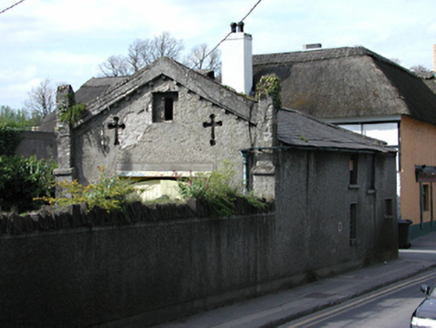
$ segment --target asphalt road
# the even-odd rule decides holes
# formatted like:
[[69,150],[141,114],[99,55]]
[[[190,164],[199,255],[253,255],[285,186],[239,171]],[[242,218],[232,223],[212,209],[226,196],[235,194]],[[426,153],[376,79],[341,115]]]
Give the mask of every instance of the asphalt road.
[[430,285],[436,283],[436,269],[432,270],[381,289],[369,294],[351,300],[341,304],[299,319],[280,326],[282,328],[287,327],[291,328],[304,327],[322,327],[331,328],[354,327],[360,328],[367,327],[386,327],[405,328],[410,327],[410,318],[412,313],[424,298],[424,294],[420,290],[420,284],[426,284]]

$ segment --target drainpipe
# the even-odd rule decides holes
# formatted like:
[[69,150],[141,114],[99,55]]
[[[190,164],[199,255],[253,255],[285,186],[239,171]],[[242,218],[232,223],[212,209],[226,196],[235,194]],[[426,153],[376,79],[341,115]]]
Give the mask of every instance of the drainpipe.
[[244,188],[243,192],[245,195],[248,191],[248,180],[249,176],[248,163],[248,159],[249,151],[245,150],[241,150],[240,152],[242,156],[243,160],[243,182]]

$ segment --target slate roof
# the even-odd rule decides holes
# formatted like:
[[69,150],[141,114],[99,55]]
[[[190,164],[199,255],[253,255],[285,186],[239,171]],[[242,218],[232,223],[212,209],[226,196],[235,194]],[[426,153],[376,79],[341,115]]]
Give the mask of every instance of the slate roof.
[[254,101],[227,88],[218,83],[214,80],[171,59],[166,57],[161,57],[133,75],[128,77],[92,79],[86,82],[75,94],[77,103],[85,103],[88,113],[78,124],[83,124],[83,123],[114,105],[121,100],[138,91],[140,88],[147,87],[148,83],[157,78],[166,77],[185,87],[197,95],[202,99],[222,108],[227,112],[235,115],[244,120],[252,122],[251,111]]
[[403,67],[363,47],[343,47],[345,48],[324,49],[253,56],[254,86],[262,75],[274,73],[281,79],[282,93],[282,103],[284,107],[293,108],[322,119],[333,119],[353,117],[387,117],[397,115],[408,115],[414,118],[431,123],[436,124],[436,94],[430,90],[423,80]]
[[357,134],[334,125],[324,123],[314,118],[295,110],[287,109],[283,109],[278,112],[278,140],[287,145],[299,148],[312,148],[334,150],[365,152],[381,152],[385,153],[390,152],[396,153],[394,149],[387,147],[385,142]]

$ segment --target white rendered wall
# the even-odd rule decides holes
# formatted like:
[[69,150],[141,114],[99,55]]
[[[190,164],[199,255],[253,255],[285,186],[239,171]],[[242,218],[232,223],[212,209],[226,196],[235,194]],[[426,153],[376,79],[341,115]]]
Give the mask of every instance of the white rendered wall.
[[222,84],[230,87],[241,93],[249,95],[251,91],[253,82],[252,65],[252,36],[243,32],[237,32],[232,34],[222,43]]

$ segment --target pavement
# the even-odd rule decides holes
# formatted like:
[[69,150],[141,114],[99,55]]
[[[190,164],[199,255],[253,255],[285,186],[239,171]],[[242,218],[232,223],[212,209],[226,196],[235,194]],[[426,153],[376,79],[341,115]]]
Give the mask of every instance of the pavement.
[[365,294],[431,269],[436,268],[436,233],[432,233],[425,236],[411,240],[411,248],[399,250],[399,259],[368,267],[311,283],[287,290],[266,295],[242,302],[209,311],[160,326],[161,327],[181,328],[194,327],[212,327],[216,328],[223,327],[276,327],[287,322]]

